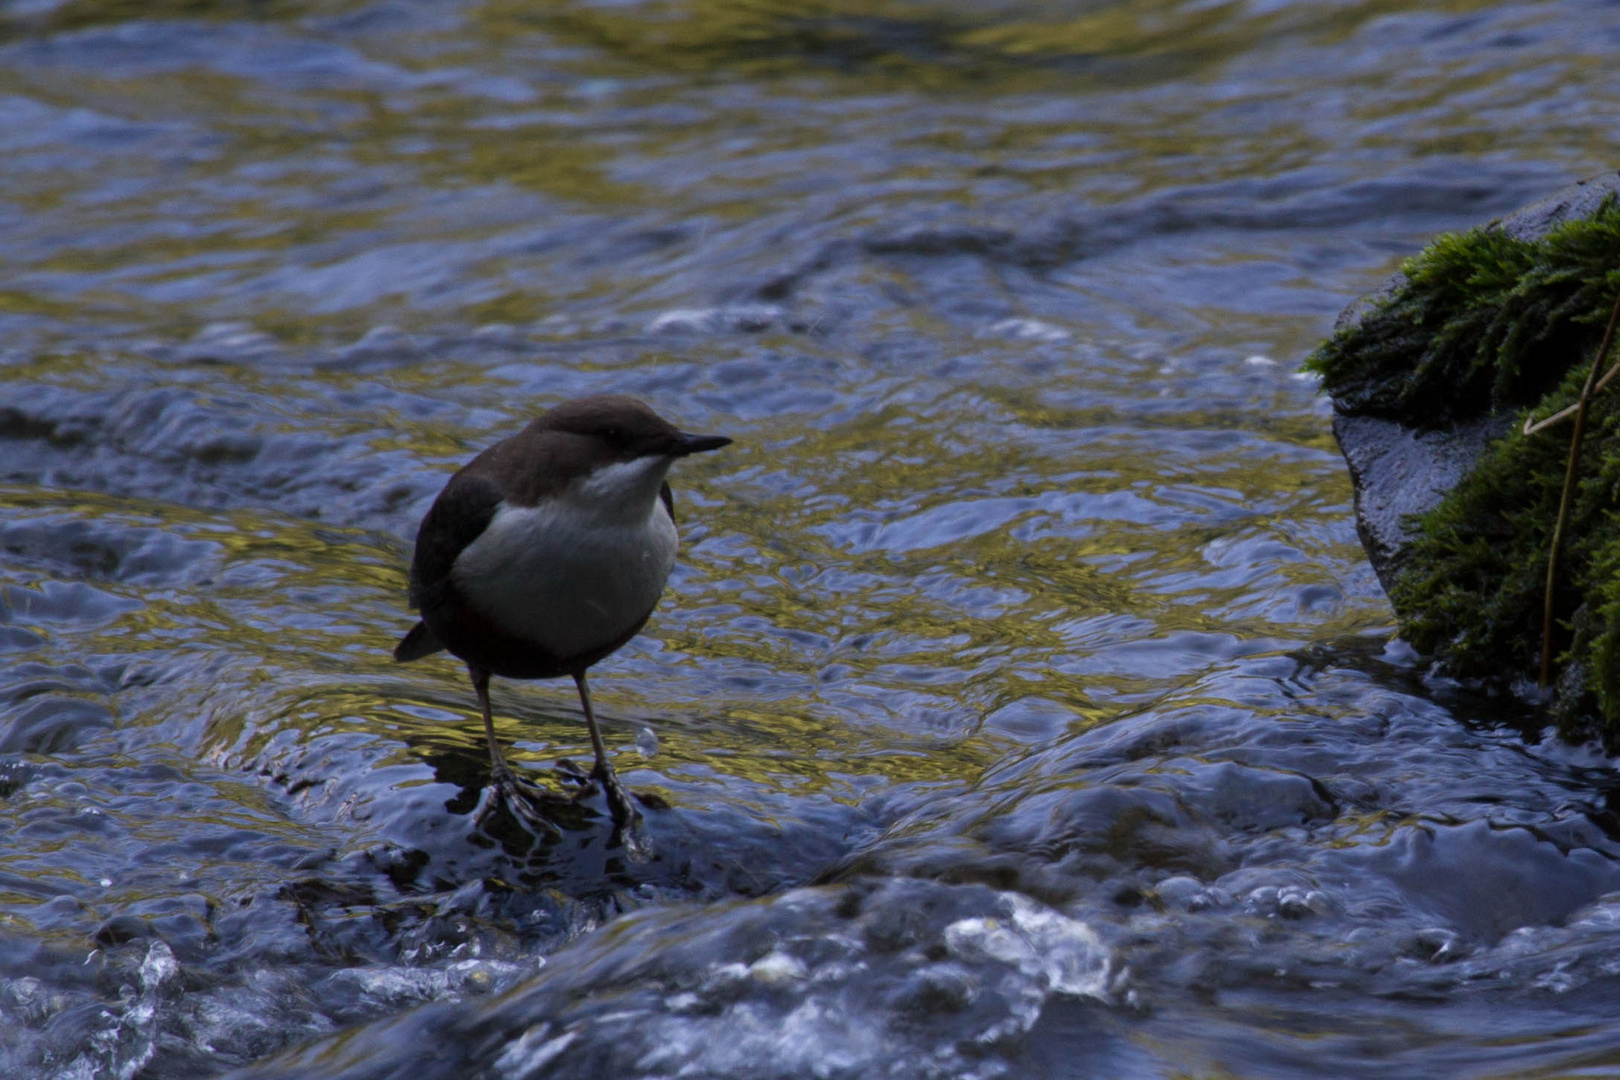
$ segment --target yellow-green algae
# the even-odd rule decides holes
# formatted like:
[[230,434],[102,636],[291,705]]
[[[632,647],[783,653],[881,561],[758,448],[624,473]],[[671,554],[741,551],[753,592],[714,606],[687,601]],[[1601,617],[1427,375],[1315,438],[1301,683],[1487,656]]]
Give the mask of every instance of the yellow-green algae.
[[[1405,638],[1456,676],[1496,682],[1535,677],[1538,670],[1548,549],[1567,461],[1571,429],[1567,422],[1527,436],[1521,432],[1525,415],[1549,416],[1577,399],[1620,285],[1620,202],[1610,195],[1590,217],[1561,223],[1538,239],[1519,239],[1490,226],[1442,236],[1403,266],[1401,278],[1362,315],[1318,348],[1307,361],[1344,412],[1382,416],[1418,428],[1464,422],[1489,413],[1515,415],[1510,431],[1487,448],[1471,473],[1416,522],[1410,547],[1395,569],[1391,597]],[[1611,387],[1592,401],[1556,585],[1556,645],[1560,652],[1559,718],[1566,735],[1588,732],[1594,719],[1609,742],[1620,741],[1620,395]]]

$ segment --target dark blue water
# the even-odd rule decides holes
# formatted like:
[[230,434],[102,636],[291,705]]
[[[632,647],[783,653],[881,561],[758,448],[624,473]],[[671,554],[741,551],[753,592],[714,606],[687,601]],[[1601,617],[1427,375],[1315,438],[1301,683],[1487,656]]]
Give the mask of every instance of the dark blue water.
[[[0,6],[0,1074],[24,1078],[335,1077],[1547,1077],[1620,1075],[1620,847],[1610,758],[1543,737],[1544,717],[1432,677],[1404,645],[1354,534],[1348,482],[1315,385],[1294,371],[1339,311],[1439,231],[1469,227],[1618,162],[1620,7],[1611,2],[1515,4],[865,3],[314,3],[126,5],[50,1]],[[414,525],[455,466],[560,399],[604,389],[637,394],[689,429],[731,434],[734,446],[678,466],[682,561],[646,633],[593,671],[592,686],[618,772],[645,799],[650,859],[617,845],[599,797],[572,798],[590,747],[568,684],[496,682],[496,725],[515,765],[555,794],[556,838],[471,821],[489,765],[469,685],[451,660],[394,665]]]

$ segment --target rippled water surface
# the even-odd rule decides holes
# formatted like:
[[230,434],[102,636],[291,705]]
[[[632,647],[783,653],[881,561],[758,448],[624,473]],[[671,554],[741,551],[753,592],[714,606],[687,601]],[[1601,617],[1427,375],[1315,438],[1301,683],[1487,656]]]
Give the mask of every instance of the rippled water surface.
[[[1435,680],[1403,645],[1354,534],[1349,485],[1314,384],[1293,372],[1339,311],[1423,243],[1620,163],[1620,7],[1612,2],[943,2],[155,2],[14,0],[0,11],[0,1073],[15,1078],[343,1077],[1620,1077],[1620,841],[1609,758],[1542,738],[1536,714]],[[470,688],[453,660],[394,665],[414,524],[455,465],[566,396],[622,390],[735,445],[677,466],[682,561],[646,633],[592,672],[613,760],[646,809],[650,857],[632,857],[569,767],[591,753],[569,685],[496,681],[497,724],[516,764],[555,793],[556,838],[470,819],[489,768]]]

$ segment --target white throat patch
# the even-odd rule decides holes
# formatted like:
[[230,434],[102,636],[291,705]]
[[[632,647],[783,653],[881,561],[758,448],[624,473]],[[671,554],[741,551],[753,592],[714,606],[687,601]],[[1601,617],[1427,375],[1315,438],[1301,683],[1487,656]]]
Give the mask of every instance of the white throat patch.
[[659,456],[604,466],[533,508],[502,503],[484,533],[460,553],[451,571],[457,589],[477,609],[508,631],[562,658],[603,646],[625,634],[655,606],[673,565],[678,543],[677,528],[658,495],[671,459]]

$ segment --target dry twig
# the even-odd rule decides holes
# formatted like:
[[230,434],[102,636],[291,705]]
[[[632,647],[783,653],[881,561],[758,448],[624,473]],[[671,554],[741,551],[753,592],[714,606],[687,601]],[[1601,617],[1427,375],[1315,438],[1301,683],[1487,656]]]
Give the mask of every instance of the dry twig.
[[1573,412],[1574,422],[1559,509],[1550,541],[1543,618],[1543,634],[1539,682],[1545,688],[1551,681],[1554,604],[1554,592],[1559,552],[1573,494],[1577,466],[1589,403],[1597,390],[1607,383],[1615,371],[1620,371],[1620,364],[1605,373],[1604,368],[1620,317],[1620,295],[1617,295],[1606,329],[1579,397],[1575,405],[1533,426],[1526,424],[1525,435],[1541,429]]

